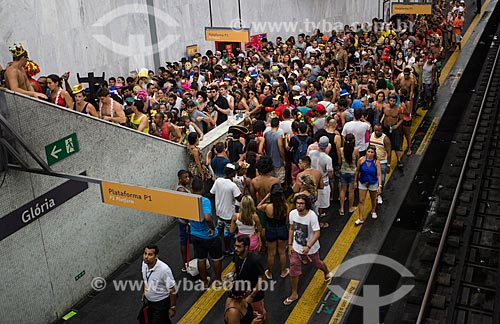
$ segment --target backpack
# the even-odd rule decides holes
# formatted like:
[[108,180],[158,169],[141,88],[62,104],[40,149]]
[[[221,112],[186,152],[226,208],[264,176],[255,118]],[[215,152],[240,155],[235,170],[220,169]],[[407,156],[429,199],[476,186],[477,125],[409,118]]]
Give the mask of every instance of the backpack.
[[294,151],[293,158],[293,162],[296,164],[298,164],[300,156],[301,157],[307,155],[308,143],[307,145],[308,139],[308,137],[303,138],[305,139],[300,139],[297,135],[298,142],[299,140],[299,145],[296,151]]

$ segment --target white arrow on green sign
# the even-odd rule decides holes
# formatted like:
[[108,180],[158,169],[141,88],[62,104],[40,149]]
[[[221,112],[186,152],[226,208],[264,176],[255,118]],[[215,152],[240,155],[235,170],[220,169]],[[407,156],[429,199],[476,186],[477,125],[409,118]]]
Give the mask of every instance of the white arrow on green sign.
[[76,133],[74,133],[46,146],[45,148],[47,160],[49,166],[64,159],[73,154],[78,152],[79,148],[77,140]]

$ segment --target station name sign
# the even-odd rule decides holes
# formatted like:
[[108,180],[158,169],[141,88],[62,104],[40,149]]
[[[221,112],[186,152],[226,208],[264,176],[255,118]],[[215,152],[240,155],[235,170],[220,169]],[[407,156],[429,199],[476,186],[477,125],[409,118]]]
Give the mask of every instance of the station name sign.
[[250,42],[250,29],[246,28],[236,29],[228,27],[227,28],[223,27],[205,27],[205,41],[224,42]]
[[405,14],[424,14],[431,15],[432,13],[432,5],[430,4],[414,3],[392,3],[392,9],[391,11],[392,15],[400,14],[404,15]]
[[[82,192],[88,189],[88,183],[80,181],[69,180],[22,206],[1,218],[0,219],[0,241],[14,233],[55,209]],[[86,175],[85,171],[82,175]]]

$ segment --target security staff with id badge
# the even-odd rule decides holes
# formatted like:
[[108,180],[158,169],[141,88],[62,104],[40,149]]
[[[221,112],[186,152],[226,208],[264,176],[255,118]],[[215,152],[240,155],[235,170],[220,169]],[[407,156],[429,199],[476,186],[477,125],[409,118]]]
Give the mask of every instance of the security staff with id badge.
[[149,324],[157,324],[172,323],[170,319],[176,315],[176,300],[175,281],[170,267],[165,263],[158,259],[159,247],[156,245],[151,244],[145,247],[143,255],[142,274],[144,285],[144,292],[142,297],[148,308]]

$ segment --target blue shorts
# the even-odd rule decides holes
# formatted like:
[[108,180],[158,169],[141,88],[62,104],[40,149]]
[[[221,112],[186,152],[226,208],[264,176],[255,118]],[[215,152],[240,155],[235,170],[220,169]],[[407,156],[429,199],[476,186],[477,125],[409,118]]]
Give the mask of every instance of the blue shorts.
[[378,183],[371,184],[369,183],[362,183],[358,181],[358,188],[362,190],[375,191],[379,190],[378,189]]
[[218,220],[218,224],[219,232],[223,232],[224,238],[232,238],[236,235],[235,234],[230,232],[231,220],[226,220],[219,218]]
[[279,240],[283,241],[288,240],[288,233],[289,235],[288,227],[285,225],[272,226],[268,225],[266,228],[265,237],[266,235],[266,241],[269,242],[273,242]]
[[180,245],[184,246],[185,244],[186,246],[188,238],[187,227],[187,223],[183,223],[179,222],[179,229]]
[[423,90],[424,94],[426,97],[430,97],[432,96],[431,85],[432,84],[427,84],[423,83]]
[[354,183],[354,173],[342,173],[341,171],[340,176],[340,181],[341,185],[348,186],[353,185]]

